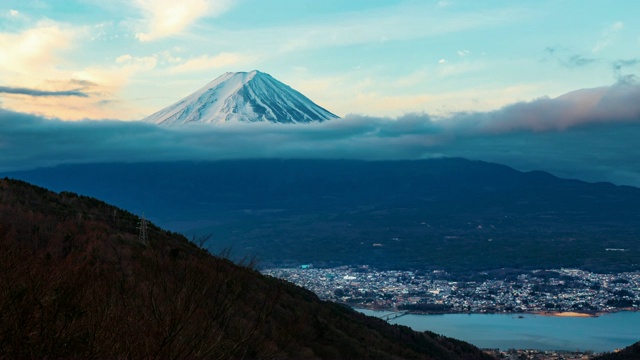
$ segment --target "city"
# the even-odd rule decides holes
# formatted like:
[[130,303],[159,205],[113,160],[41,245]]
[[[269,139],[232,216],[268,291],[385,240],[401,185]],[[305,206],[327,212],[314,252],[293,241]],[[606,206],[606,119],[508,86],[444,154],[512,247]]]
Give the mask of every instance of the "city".
[[323,299],[348,304],[355,307],[429,314],[452,313],[532,313],[567,316],[595,316],[599,314],[624,310],[638,310],[640,306],[640,271],[614,274],[601,274],[574,269],[537,270],[508,275],[503,278],[490,277],[488,273],[480,273],[488,279],[456,281],[452,275],[440,270],[428,272],[406,271],[378,271],[367,266],[345,266],[334,268],[314,268],[310,265],[303,265],[297,268],[266,269],[264,274],[284,279],[311,290]]

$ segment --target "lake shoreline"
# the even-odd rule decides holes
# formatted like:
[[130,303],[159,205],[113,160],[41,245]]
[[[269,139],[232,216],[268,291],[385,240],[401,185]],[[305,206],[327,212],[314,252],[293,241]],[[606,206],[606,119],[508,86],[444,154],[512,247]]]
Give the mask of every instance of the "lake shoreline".
[[541,316],[562,317],[579,317],[581,318],[596,317],[607,314],[608,313],[599,312],[595,313],[575,312],[571,311],[563,312],[548,312],[544,311],[546,312],[534,312],[533,314]]
[[464,313],[442,314],[435,316],[400,312],[360,309],[355,309],[365,314],[387,320],[391,324],[408,326],[416,331],[430,331],[465,341],[485,349],[523,349],[574,351],[610,352],[630,345],[638,341],[638,325],[640,321],[640,312],[636,309],[594,314],[590,314],[575,316],[577,313],[549,312],[545,314],[525,313]]
[[631,307],[627,308],[619,308],[611,310],[604,310],[584,312],[576,311],[542,311],[520,312],[492,312],[488,311],[482,312],[426,312],[411,310],[402,310],[391,308],[378,308],[359,305],[345,304],[354,309],[365,309],[375,311],[397,313],[402,312],[406,314],[417,315],[437,315],[460,314],[478,315],[482,314],[505,315],[523,316],[528,315],[551,317],[566,317],[589,318],[595,318],[600,316],[622,312],[640,312],[640,309]]

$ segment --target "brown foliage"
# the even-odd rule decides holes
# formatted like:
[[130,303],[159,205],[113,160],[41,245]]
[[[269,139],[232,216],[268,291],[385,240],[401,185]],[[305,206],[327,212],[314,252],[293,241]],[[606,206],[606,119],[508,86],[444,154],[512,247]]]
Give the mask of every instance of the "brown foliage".
[[405,327],[390,326],[380,320],[365,317],[339,305],[320,302],[312,293],[279,280],[262,276],[250,268],[238,266],[225,259],[214,257],[181,236],[149,226],[149,244],[140,244],[137,237],[137,217],[96,200],[68,193],[56,194],[21,182],[0,179],[0,358],[57,358],[62,357],[95,358],[207,358],[226,359],[249,358],[400,358],[482,359],[486,356],[470,345],[427,333],[416,333]]

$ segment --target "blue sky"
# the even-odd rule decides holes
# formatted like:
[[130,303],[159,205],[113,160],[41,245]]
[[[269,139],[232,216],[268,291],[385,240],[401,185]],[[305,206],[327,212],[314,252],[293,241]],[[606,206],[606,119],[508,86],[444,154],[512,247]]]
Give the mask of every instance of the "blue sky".
[[573,90],[606,86],[640,74],[640,1],[561,0],[513,1],[413,0],[185,0],[181,1],[161,0],[4,0],[0,6],[0,107],[73,121],[83,118],[133,120],[141,118],[189,94],[226,71],[262,70],[300,91],[319,104],[341,116],[352,114],[394,117],[417,112],[443,117],[460,112],[495,110],[512,103],[562,95]]

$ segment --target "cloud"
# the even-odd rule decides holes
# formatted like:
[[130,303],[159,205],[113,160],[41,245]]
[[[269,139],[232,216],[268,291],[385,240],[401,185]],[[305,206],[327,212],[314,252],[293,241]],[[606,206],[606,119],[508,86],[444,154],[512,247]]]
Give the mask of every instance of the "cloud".
[[586,66],[593,63],[597,61],[596,59],[592,58],[588,58],[581,55],[575,54],[564,60],[562,59],[559,60],[560,64],[568,68],[577,68]]
[[626,73],[623,71],[627,68],[633,68],[637,67],[640,68],[640,58],[635,58],[633,59],[620,59],[613,62],[612,67],[614,75],[618,82],[622,82],[637,81],[637,75],[633,73]]
[[[42,20],[21,31],[0,33],[0,82],[3,86],[3,94],[31,95],[29,96],[4,96],[3,107],[17,111],[43,114],[71,119],[79,119],[91,117],[98,118],[114,114],[111,110],[101,110],[94,107],[97,98],[109,92],[103,80],[91,75],[92,70],[77,68],[76,57],[72,52],[88,35],[87,28],[69,25],[47,20]],[[113,79],[113,74],[105,78]]]
[[[144,83],[154,76],[164,82],[171,66],[184,61],[171,55],[168,50],[151,53],[144,49],[136,49],[135,53],[120,52],[110,44],[107,49],[95,37],[95,33],[115,28],[123,23],[103,23],[92,26],[82,26],[67,24],[45,19],[34,23],[25,23],[21,30],[0,31],[0,85],[5,87],[3,94],[13,93],[33,96],[4,96],[2,104],[5,108],[20,112],[27,112],[70,120],[110,118],[127,119],[138,119],[151,112],[139,99],[140,91],[133,90],[137,84]],[[118,7],[131,13],[129,2],[118,1]],[[62,100],[66,96],[73,96],[73,101]],[[218,3],[211,2],[210,6],[213,10]],[[116,1],[104,6],[115,7]],[[159,67],[163,67],[164,72],[156,71]],[[36,89],[41,92],[30,91]]]
[[285,54],[304,50],[365,44],[378,44],[382,42],[392,42],[443,36],[443,35],[477,29],[501,27],[507,24],[515,23],[529,16],[529,10],[521,7],[514,6],[499,9],[467,11],[452,11],[448,8],[425,2],[408,2],[400,5],[388,6],[365,11],[346,13],[329,17],[318,16],[315,21],[293,21],[291,25],[267,27],[259,29],[228,31],[221,34],[224,39],[267,54]]
[[624,28],[624,22],[618,21],[611,24],[604,29],[601,34],[599,39],[591,51],[595,52],[599,52],[613,43],[614,43],[617,38],[617,34]]
[[332,121],[301,126],[264,123],[231,123],[218,126],[191,126],[170,129],[140,122],[92,121],[65,122],[0,109],[0,172],[69,163],[203,160],[250,158],[317,158],[379,160],[398,159],[418,159],[445,156],[456,156],[503,163],[522,170],[545,170],[562,176],[640,186],[640,164],[637,160],[637,140],[640,136],[640,84],[620,83],[608,87],[580,90],[555,98],[545,98],[510,105],[496,111],[463,113],[436,118],[424,113],[408,114],[395,118],[383,118],[353,114]]
[[16,87],[12,87],[0,86],[0,93],[11,94],[15,94],[33,96],[67,96],[88,97],[87,94],[79,90],[53,91],[48,91],[33,89]]
[[[562,66],[571,69],[580,68],[598,62],[597,58],[588,57],[581,54],[571,54],[570,51],[572,50],[559,46],[549,46],[544,49],[544,53],[552,59],[554,59]],[[546,56],[540,61],[544,62],[549,60]]]
[[521,102],[506,106],[498,110],[484,113],[464,113],[455,115],[448,121],[461,124],[475,124],[475,130],[493,133],[559,131],[587,124],[640,121],[640,84],[634,83],[618,83],[613,86],[579,90],[571,92],[555,98],[542,98],[529,102]]
[[208,70],[233,65],[239,66],[247,60],[246,56],[236,53],[230,53],[224,52],[214,56],[209,56],[205,55],[189,59],[171,68],[169,71],[173,73],[181,73]]
[[[14,78],[10,76],[0,77],[5,84],[5,93],[17,93],[16,89],[29,89],[29,91],[20,90],[21,94],[30,96],[8,96],[3,99],[3,106],[14,111],[44,114],[48,117],[56,117],[71,120],[111,118],[129,119],[134,118],[140,118],[139,109],[134,109],[131,101],[123,101],[118,95],[123,88],[129,83],[137,80],[137,75],[154,70],[159,62],[157,55],[136,57],[126,54],[118,57],[112,64],[105,66],[101,65],[74,69],[59,69],[54,67],[47,69],[48,62],[29,64],[26,60],[20,77]],[[73,101],[66,100],[63,95],[68,97],[73,95]],[[37,88],[40,92],[32,91]],[[105,101],[109,101],[109,106]]]
[[115,63],[123,68],[134,69],[137,71],[147,71],[153,69],[157,66],[158,62],[158,57],[154,55],[147,56],[141,57],[134,57],[129,54],[125,54],[116,58]]
[[179,34],[186,30],[191,24],[203,17],[218,15],[228,10],[232,4],[232,0],[183,0],[179,1],[169,0],[136,0],[135,5],[144,13],[144,19],[142,22],[143,31],[137,33],[136,38],[143,42],[152,41]]
[[0,33],[0,74],[5,73],[15,74],[18,78],[27,76],[34,72],[44,73],[52,75],[58,72],[53,64],[62,64],[60,52],[71,47],[81,30],[55,23],[47,22],[39,22],[36,26],[17,33]]

